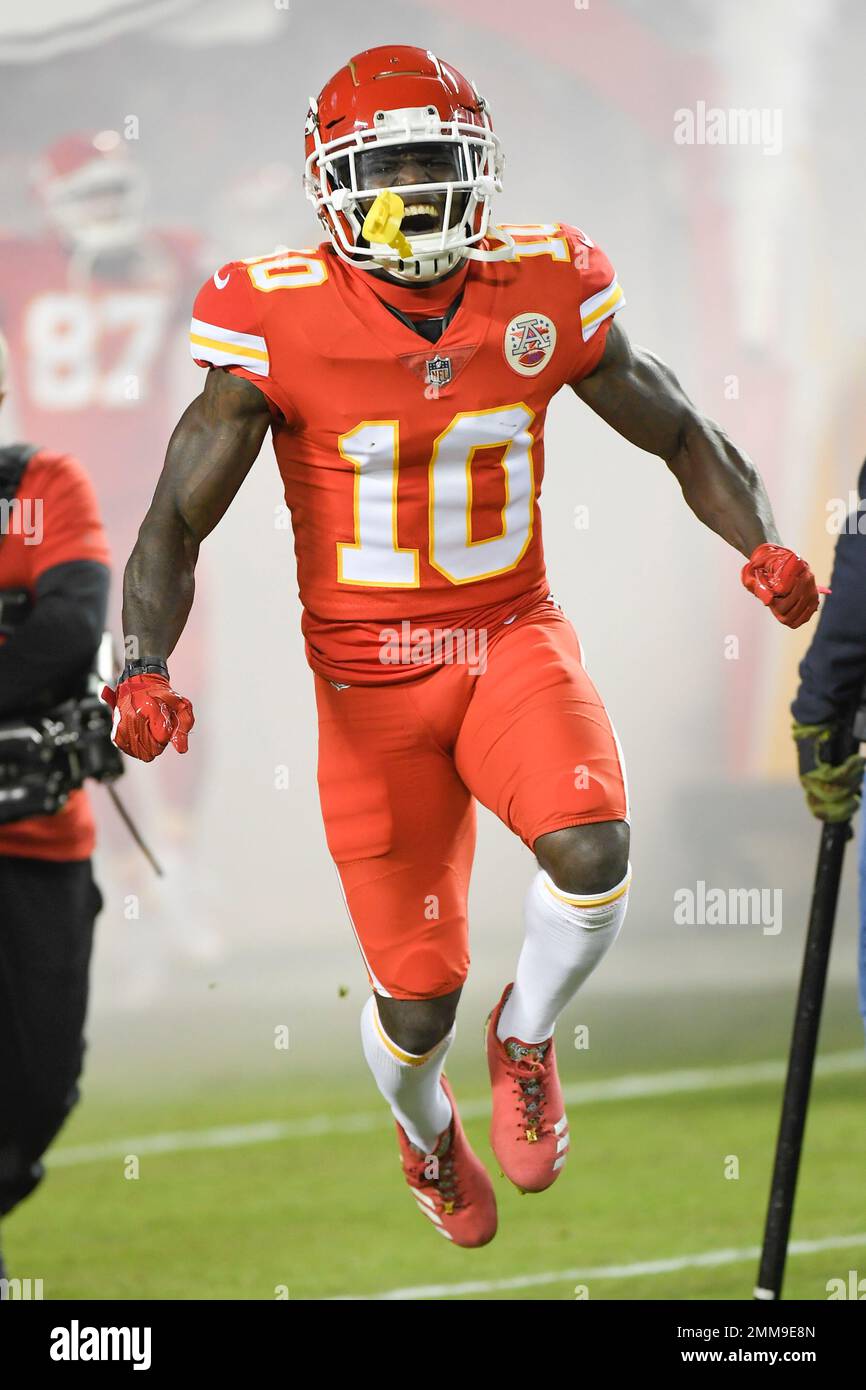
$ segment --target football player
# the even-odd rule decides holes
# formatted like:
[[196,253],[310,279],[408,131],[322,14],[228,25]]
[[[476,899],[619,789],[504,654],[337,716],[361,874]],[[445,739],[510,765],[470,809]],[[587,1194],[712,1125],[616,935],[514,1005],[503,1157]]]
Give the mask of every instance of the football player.
[[12,404],[19,436],[64,449],[82,460],[96,487],[113,553],[126,556],[134,543],[138,522],[153,492],[153,451],[161,449],[180,401],[170,402],[178,363],[171,347],[177,338],[179,311],[201,276],[198,239],[187,231],[149,228],[146,221],[147,193],[142,170],[118,131],[64,135],[38,158],[31,171],[33,189],[46,225],[39,236],[0,238],[0,323],[10,344]]
[[[134,543],[139,522],[152,496],[159,454],[182,401],[178,370],[196,372],[178,349],[181,318],[186,321],[189,300],[202,274],[199,236],[187,230],[149,225],[147,181],[131,144],[116,129],[64,135],[42,153],[31,168],[32,185],[45,225],[37,237],[0,237],[0,322],[10,344],[11,410],[19,436],[78,456],[95,486],[112,554],[126,558]],[[137,816],[160,822],[160,854],[169,866],[189,859],[191,808],[198,791],[197,778],[175,777],[167,767],[162,778],[130,792]],[[197,912],[184,911],[175,894],[167,898],[158,920],[172,919],[165,945],[198,955],[219,949],[214,930]],[[116,859],[124,853],[123,877],[134,875],[137,892],[155,893],[143,860],[129,859],[123,826],[108,821],[104,840]],[[195,641],[186,643],[184,654],[190,674],[205,667],[206,631],[199,623]],[[165,951],[156,932],[148,941],[148,970],[157,971]],[[120,631],[120,594],[111,589],[108,625]],[[146,980],[140,968],[129,987],[141,992]]]
[[139,645],[114,694],[116,743],[146,761],[172,746],[185,753],[194,715],[189,701],[171,688],[167,663],[189,616],[198,548],[225,513],[270,429],[293,522],[307,654],[314,673],[319,715],[319,788],[327,839],[373,989],[361,1019],[364,1054],[395,1119],[404,1173],[424,1217],[456,1245],[483,1246],[496,1232],[496,1204],[489,1176],[467,1141],[443,1070],[468,963],[467,892],[474,847],[476,799],[491,809],[534,852],[538,865],[525,904],[525,939],[514,976],[489,1014],[487,1046],[493,1101],[491,1143],[504,1173],[524,1192],[547,1189],[562,1172],[570,1142],[552,1037],[557,1017],[613,944],[625,916],[629,887],[629,811],[621,750],[569,622],[550,596],[543,558],[539,508],[546,408],[556,391],[567,385],[626,439],[667,462],[695,515],[746,557],[742,581],[788,627],[805,623],[819,602],[808,564],[780,544],[762,482],[749,460],[689,402],[668,366],[631,344],[616,318],[625,301],[612,265],[587,234],[567,224],[492,226],[491,199],[500,186],[501,152],[485,100],[456,69],[418,47],[382,47],[353,57],[311,102],[306,125],[306,190],[329,237],[320,247],[222,265],[197,295],[191,326],[191,354],[209,375],[172,436],[163,472],[125,575],[124,631]]

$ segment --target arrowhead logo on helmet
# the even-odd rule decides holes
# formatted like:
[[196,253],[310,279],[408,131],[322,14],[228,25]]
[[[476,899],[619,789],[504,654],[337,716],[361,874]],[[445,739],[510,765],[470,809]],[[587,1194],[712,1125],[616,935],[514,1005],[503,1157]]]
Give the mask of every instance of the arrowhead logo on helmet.
[[[502,153],[485,102],[472,83],[429,51],[407,45],[370,49],[349,60],[311,101],[305,125],[305,191],[327,231],[336,253],[350,264],[369,269],[382,268],[410,282],[424,282],[444,275],[464,258],[499,259],[512,254],[513,242],[498,230],[494,247],[486,245],[492,195],[501,189]],[[405,208],[398,236],[385,244],[366,239],[364,224],[374,202],[384,189],[398,194]]]

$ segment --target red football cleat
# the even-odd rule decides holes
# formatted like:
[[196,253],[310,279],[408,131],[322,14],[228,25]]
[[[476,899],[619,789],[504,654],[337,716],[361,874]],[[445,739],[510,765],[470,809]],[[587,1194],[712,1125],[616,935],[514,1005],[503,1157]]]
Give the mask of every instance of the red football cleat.
[[450,1086],[443,1074],[441,1084],[451,1103],[453,1116],[449,1129],[441,1136],[434,1154],[428,1155],[413,1145],[400,1125],[396,1125],[404,1174],[420,1209],[441,1235],[463,1247],[483,1246],[492,1240],[497,1230],[497,1212],[493,1186],[486,1170],[471,1148],[463,1130]]
[[553,1038],[539,1044],[527,1044],[510,1037],[503,1043],[497,1035],[497,1022],[513,987],[508,985],[496,1007],[488,1017],[486,1029],[486,1046],[491,1081],[493,1106],[490,1134],[491,1145],[505,1175],[523,1192],[540,1192],[552,1185],[565,1163],[569,1145],[568,1126],[557,1069]]

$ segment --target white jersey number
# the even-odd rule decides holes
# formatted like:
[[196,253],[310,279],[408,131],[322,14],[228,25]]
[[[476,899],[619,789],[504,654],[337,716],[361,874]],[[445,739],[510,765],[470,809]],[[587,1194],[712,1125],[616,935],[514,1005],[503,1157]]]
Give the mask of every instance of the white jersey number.
[[50,292],[35,297],[27,307],[24,326],[30,396],[35,405],[47,410],[73,410],[96,406],[118,409],[136,404],[148,394],[150,370],[161,344],[169,308],[168,300],[159,294],[129,291],[112,293],[96,299],[77,292]]
[[[429,509],[429,563],[453,584],[472,583],[516,568],[531,541],[535,490],[530,427],[535,415],[523,402],[510,406],[457,414],[435,441],[428,469]],[[338,581],[346,584],[413,588],[419,585],[419,552],[398,545],[399,426],[397,421],[364,421],[339,439],[340,454],[355,467],[354,517],[355,543],[337,543]],[[473,541],[473,501],[472,464],[476,450],[503,446],[500,463],[504,476],[505,498],[500,535]]]

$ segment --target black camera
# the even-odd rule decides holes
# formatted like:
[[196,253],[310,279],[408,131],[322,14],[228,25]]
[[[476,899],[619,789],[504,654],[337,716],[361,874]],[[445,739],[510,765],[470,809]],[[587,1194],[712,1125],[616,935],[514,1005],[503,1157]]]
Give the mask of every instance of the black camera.
[[0,825],[33,816],[50,815],[61,809],[72,791],[80,787],[87,778],[103,782],[115,781],[123,772],[121,754],[111,742],[112,713],[94,692],[70,699],[41,714],[0,721]]

